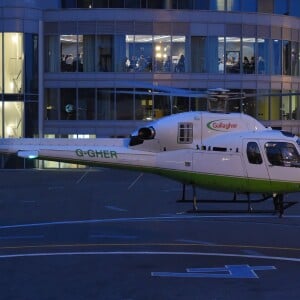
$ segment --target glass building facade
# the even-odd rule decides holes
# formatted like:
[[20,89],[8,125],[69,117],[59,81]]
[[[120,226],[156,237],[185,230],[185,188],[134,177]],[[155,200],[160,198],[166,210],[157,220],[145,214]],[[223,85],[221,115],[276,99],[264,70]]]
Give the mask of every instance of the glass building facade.
[[250,114],[266,125],[300,134],[300,0],[93,0],[15,1],[3,1],[0,5],[3,17],[0,23],[0,90],[1,94],[0,111],[0,137],[56,137],[83,138],[128,136],[135,128],[149,121],[166,115],[183,111],[206,109],[206,97],[193,98],[155,94],[148,90],[150,86],[165,86],[203,92],[211,88],[224,88],[246,94],[246,98],[237,110]]

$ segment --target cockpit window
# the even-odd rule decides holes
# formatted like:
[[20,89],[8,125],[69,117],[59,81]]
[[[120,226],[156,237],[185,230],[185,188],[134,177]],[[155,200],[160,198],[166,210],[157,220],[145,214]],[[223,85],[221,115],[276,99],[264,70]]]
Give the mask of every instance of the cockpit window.
[[300,157],[298,152],[294,145],[292,143],[280,142],[269,142],[265,144],[265,148],[268,160],[272,165],[290,167],[300,167]]
[[259,148],[256,142],[249,142],[247,145],[247,155],[249,163],[254,164],[260,164],[262,163],[262,159]]

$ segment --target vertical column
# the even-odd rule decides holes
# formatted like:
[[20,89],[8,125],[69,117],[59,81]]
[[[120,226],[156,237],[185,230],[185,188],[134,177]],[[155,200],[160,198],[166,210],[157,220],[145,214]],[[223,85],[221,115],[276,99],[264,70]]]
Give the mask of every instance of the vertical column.
[[44,83],[43,79],[44,69],[44,62],[43,55],[44,51],[43,44],[43,22],[41,19],[39,22],[38,47],[38,72],[39,82],[38,89],[39,89],[38,93],[39,97],[38,102],[38,130],[39,138],[43,138],[43,130],[44,110]]

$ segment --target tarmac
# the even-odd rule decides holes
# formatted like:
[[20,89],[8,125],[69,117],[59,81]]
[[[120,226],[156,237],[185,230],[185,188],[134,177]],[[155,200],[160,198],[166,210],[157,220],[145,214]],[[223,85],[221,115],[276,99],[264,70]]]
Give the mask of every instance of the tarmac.
[[[0,170],[0,244],[1,300],[92,299],[110,300],[195,299],[227,300],[300,299],[300,216],[299,193],[286,195],[285,201],[295,204],[286,210],[282,218],[273,212],[272,199],[252,204],[250,213],[247,202],[228,202],[233,199],[233,194],[196,189],[199,200],[197,213],[191,213],[192,205],[188,200],[192,197],[192,188],[186,186],[185,202],[178,202],[182,197],[182,184],[161,177],[149,174],[100,168],[69,170]],[[245,200],[245,195],[238,195],[238,200]],[[258,199],[261,195],[253,195],[253,199]],[[212,199],[213,203],[202,201]]]

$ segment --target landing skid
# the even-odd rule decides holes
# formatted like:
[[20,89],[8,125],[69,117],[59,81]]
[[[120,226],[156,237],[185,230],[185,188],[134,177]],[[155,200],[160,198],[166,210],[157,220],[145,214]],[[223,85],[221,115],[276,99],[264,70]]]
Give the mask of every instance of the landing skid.
[[[196,200],[196,194],[195,187],[193,187],[193,200],[185,200],[185,185],[183,185],[183,191],[181,200],[177,200],[178,203],[193,203],[193,207],[191,210],[187,210],[186,213],[192,213],[196,214],[205,213],[248,213],[261,214],[259,213],[272,214],[277,214],[281,217],[286,209],[296,204],[296,201],[283,201],[283,195],[262,195],[262,198],[256,199],[250,199],[250,194],[246,194],[248,199],[240,200],[237,199],[237,193],[234,193],[232,200],[212,199],[206,199]],[[220,204],[220,203],[225,204],[246,204],[248,209],[198,209],[198,205],[203,203]],[[253,209],[252,204],[260,203],[269,199],[273,199],[274,209]]]

